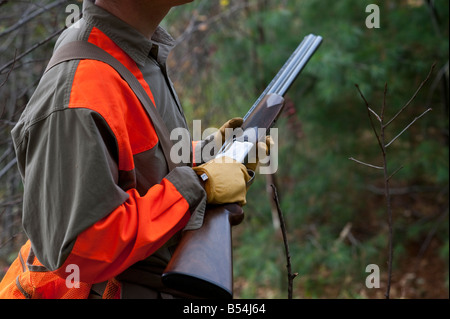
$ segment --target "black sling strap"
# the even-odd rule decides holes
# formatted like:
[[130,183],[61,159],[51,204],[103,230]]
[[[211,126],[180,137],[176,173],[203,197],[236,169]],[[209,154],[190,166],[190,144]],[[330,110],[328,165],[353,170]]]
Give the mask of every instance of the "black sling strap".
[[49,63],[45,71],[46,72],[56,65],[63,62],[71,60],[78,60],[87,59],[100,61],[109,65],[117,71],[128,84],[144,107],[151,120],[154,127],[163,151],[168,167],[170,171],[177,166],[170,158],[170,151],[173,145],[170,139],[170,134],[163,120],[145,90],[134,75],[120,62],[110,54],[95,45],[85,41],[75,41],[64,45],[56,50]]

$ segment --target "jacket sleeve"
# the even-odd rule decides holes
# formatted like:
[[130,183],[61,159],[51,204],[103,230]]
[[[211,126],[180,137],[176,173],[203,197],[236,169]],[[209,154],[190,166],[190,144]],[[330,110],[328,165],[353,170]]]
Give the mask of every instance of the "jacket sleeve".
[[133,189],[128,191],[129,198],[111,213],[78,235],[74,245],[64,264],[55,272],[62,277],[67,275],[65,270],[68,264],[75,264],[80,268],[80,281],[93,283],[101,282],[116,276],[135,263],[149,256],[186,225],[190,217],[188,203],[168,179],[164,179],[160,184],[152,187],[146,195],[142,197]]
[[149,256],[165,243],[169,238],[188,224],[192,212],[204,211],[206,197],[195,173],[188,167],[181,167],[171,172],[158,184],[153,186],[142,196],[132,187],[125,189],[119,186],[120,173],[117,162],[117,147],[113,132],[102,117],[89,109],[61,109],[34,123],[20,124],[14,133],[15,137],[19,168],[24,178],[24,192],[23,225],[39,261],[49,269],[64,277],[67,264],[76,264],[79,268],[82,282],[101,282],[118,274],[136,262]]

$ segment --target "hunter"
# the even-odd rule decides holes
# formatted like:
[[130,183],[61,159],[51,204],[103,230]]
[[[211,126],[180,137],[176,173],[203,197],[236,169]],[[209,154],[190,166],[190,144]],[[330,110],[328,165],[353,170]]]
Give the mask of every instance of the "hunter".
[[[166,291],[161,282],[161,274],[170,259],[183,230],[201,228],[206,205],[210,203],[238,203],[244,206],[249,177],[247,169],[242,163],[217,163],[214,159],[197,163],[183,163],[170,170],[160,142],[164,137],[157,134],[154,123],[126,81],[109,65],[100,61],[88,59],[74,59],[56,65],[45,73],[12,133],[19,168],[24,184],[23,211],[23,226],[28,240],[0,284],[0,298],[173,298],[173,293]],[[56,43],[55,52],[70,42],[85,41],[107,52],[132,72],[150,98],[168,132],[178,128],[188,128],[182,107],[168,75],[166,60],[175,43],[173,39],[159,24],[173,7],[185,4],[190,0],[83,0],[83,18],[63,32]],[[214,137],[214,143],[222,143],[224,129],[240,127],[243,119],[237,118],[226,122]],[[200,179],[196,167],[207,167],[207,181]],[[76,271],[80,280],[68,286],[68,278]],[[194,144],[196,149],[209,141]],[[216,187],[206,187],[213,181]],[[194,152],[190,142],[191,158]]]

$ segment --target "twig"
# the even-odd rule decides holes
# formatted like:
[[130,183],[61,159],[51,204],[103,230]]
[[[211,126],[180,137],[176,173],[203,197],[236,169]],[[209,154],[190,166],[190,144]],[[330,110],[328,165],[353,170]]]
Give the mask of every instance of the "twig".
[[24,232],[23,230],[22,230],[17,233],[9,237],[5,242],[1,243],[0,244],[0,249],[1,249],[7,245],[7,244],[13,240],[18,236]]
[[377,166],[370,164],[357,160],[352,157],[350,157],[349,160],[351,160],[363,165],[373,168],[381,170],[383,169],[383,167]]
[[[5,79],[0,85],[0,89],[4,86],[8,79],[10,75],[14,68],[16,62],[17,50],[15,50],[14,58],[13,61],[12,65],[10,69],[7,73]],[[0,118],[2,118],[6,110],[6,106],[4,104],[0,113]]]
[[431,68],[428,75],[425,80],[421,83],[416,91],[409,101],[401,108],[393,118],[384,125],[384,127],[388,127],[407,107],[412,103],[422,88],[429,79],[436,65],[436,63],[434,63]]
[[[54,8],[67,2],[66,0],[58,0],[60,1],[55,1],[39,10],[34,11],[33,13],[26,17],[21,19],[15,24],[0,33],[0,37],[1,37],[10,33],[18,29],[36,17]],[[4,4],[3,2],[0,4]]]
[[17,54],[17,50],[15,50],[14,59],[12,61],[12,66],[8,72],[7,72],[5,80],[0,84],[0,88],[6,83],[8,79],[10,74],[14,68],[15,64],[17,60],[16,61]]
[[402,169],[403,169],[403,166],[400,167],[396,170],[389,176],[387,180],[389,181],[390,179]]
[[282,231],[283,239],[285,250],[287,263],[288,277],[288,299],[292,299],[293,286],[293,282],[294,278],[298,276],[298,273],[292,273],[291,264],[291,260],[289,246],[287,238],[287,234],[286,229],[284,218],[280,207],[277,190],[275,186],[276,185],[270,184],[273,189],[273,198],[276,204],[279,217],[280,221],[281,231]]
[[21,54],[16,58],[16,57],[12,60],[1,67],[0,68],[0,75],[7,68],[18,61],[39,47],[45,44],[58,35],[63,32],[66,28],[65,27],[61,29],[56,31],[49,36],[45,39],[37,43],[23,53]]
[[23,201],[22,197],[19,198],[8,202],[6,202],[0,203],[0,207],[5,207],[14,206],[22,203]]
[[429,108],[419,116],[417,117],[407,126],[395,137],[385,146],[386,148],[388,147],[399,137],[410,127],[419,119],[425,115],[427,113],[433,109]]
[[17,158],[15,158],[9,162],[1,171],[0,169],[0,178],[10,170],[17,162]]
[[224,11],[222,11],[218,14],[209,18],[205,21],[198,23],[196,16],[193,16],[190,21],[188,26],[180,36],[176,40],[175,47],[186,40],[185,39],[192,35],[195,32],[203,28],[208,25],[211,25],[218,21],[224,17],[231,15],[235,12],[241,10],[250,6],[246,1],[245,3],[235,5]]
[[377,131],[375,127],[372,119],[370,110],[371,110],[370,106],[364,95],[362,93],[360,89],[358,84],[354,84],[357,89],[360,95],[364,101],[366,105],[366,107],[368,111],[368,115],[372,129],[377,139],[379,145],[382,150],[383,150],[383,147],[381,143],[380,138]]
[[375,115],[375,116],[380,123],[382,121],[379,115],[373,110],[369,107],[368,106],[369,111],[374,115]]

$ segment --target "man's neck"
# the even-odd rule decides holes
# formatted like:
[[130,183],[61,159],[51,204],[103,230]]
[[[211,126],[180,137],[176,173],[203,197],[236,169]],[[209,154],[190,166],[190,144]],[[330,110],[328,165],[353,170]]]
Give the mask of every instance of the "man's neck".
[[95,4],[132,26],[146,37],[150,39],[161,22],[170,10],[170,7],[158,6],[152,6],[150,2],[130,1],[125,5],[125,1],[119,2],[104,0],[96,0]]

